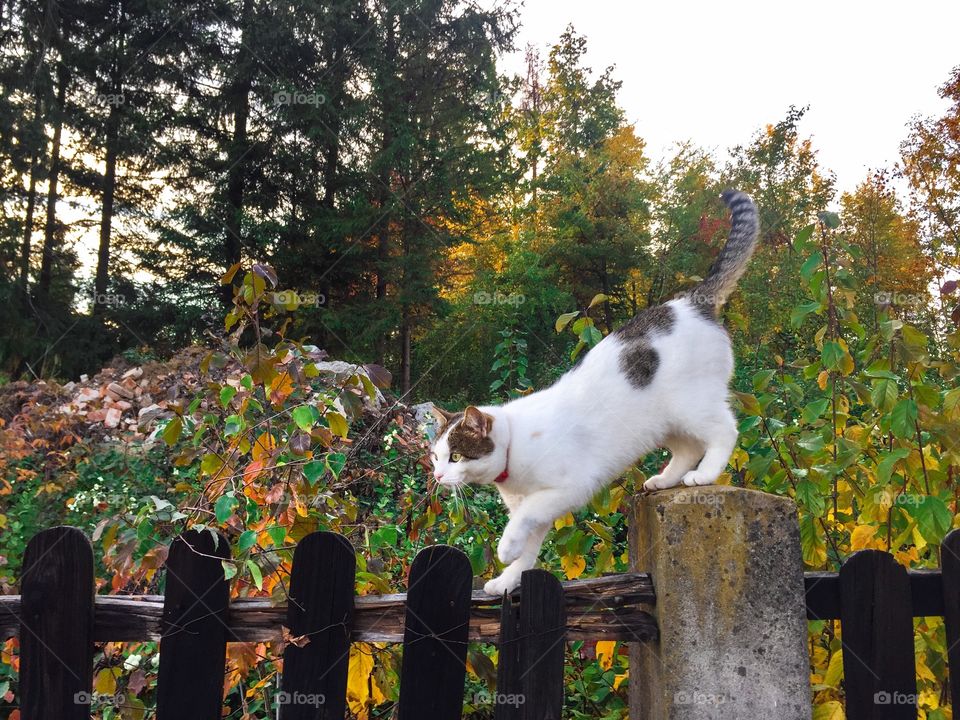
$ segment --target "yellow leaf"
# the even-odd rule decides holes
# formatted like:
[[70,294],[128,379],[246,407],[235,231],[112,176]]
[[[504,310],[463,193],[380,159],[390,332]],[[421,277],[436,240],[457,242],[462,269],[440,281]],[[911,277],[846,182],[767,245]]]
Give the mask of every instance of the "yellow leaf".
[[909,549],[896,552],[895,556],[898,562],[906,567],[910,567],[915,563],[919,561],[919,554],[915,546],[911,546]]
[[829,377],[829,371],[821,371],[818,376],[817,381],[818,386],[821,390],[825,390]]
[[828,702],[815,706],[813,714],[813,720],[845,720],[845,716],[844,711],[840,703],[836,701],[828,701]]
[[373,647],[367,643],[353,643],[350,647],[347,688],[347,701],[352,715],[359,720],[368,720],[370,707],[378,705],[386,700],[373,675],[374,664]]
[[622,674],[615,675],[613,683],[613,689],[618,690],[623,681],[629,677],[629,671]]
[[572,526],[574,523],[574,519],[573,514],[569,512],[561,518],[556,519],[554,523],[555,529],[559,530],[560,529],[566,526]]
[[97,673],[94,680],[94,690],[101,695],[107,695],[111,696],[115,694],[117,689],[117,677],[120,671],[120,668],[104,668]]
[[854,551],[876,547],[875,537],[876,528],[869,525],[860,525],[855,528],[851,535],[851,548]]
[[349,427],[345,418],[340,414],[336,412],[328,412],[325,416],[328,422],[331,432],[341,437],[347,437]]
[[823,680],[824,684],[828,685],[837,689],[843,676],[842,649],[839,649],[831,656],[829,664]]
[[581,575],[586,566],[585,560],[582,555],[576,555],[574,556],[563,556],[561,559],[561,565],[565,572],[568,579],[575,579]]
[[599,641],[596,645],[596,655],[600,665],[603,670],[607,670],[611,669],[614,661],[616,641]]
[[252,449],[252,456],[255,461],[259,461],[269,457],[271,451],[275,449],[277,445],[276,440],[271,433],[266,432],[259,435]]

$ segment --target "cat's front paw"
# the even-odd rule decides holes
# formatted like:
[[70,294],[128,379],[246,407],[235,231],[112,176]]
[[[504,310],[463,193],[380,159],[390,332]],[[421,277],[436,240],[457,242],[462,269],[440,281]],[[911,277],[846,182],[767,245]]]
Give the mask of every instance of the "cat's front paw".
[[659,474],[651,477],[644,482],[644,490],[648,491],[652,491],[669,488],[674,486],[679,483],[675,480],[672,480],[666,476],[661,474]]
[[520,533],[515,531],[508,525],[499,543],[497,552],[499,560],[505,564],[510,564],[517,560],[523,552],[527,538],[522,537]]
[[500,597],[505,592],[510,592],[520,585],[520,578],[509,572],[505,572],[500,576],[489,581],[484,586],[484,592],[489,595]]
[[705,473],[699,470],[692,470],[685,474],[682,481],[685,486],[700,486],[713,484],[717,480],[717,476],[715,475]]

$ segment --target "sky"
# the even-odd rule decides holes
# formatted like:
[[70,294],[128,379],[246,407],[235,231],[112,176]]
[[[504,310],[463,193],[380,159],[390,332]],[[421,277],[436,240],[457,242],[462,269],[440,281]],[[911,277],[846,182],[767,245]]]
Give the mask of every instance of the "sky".
[[588,41],[587,64],[596,71],[615,64],[614,77],[624,82],[619,99],[655,161],[666,155],[674,142],[688,140],[725,158],[727,148],[748,142],[756,131],[783,118],[790,105],[811,107],[800,126],[801,134],[812,137],[821,164],[835,172],[839,191],[851,190],[866,177],[869,169],[893,166],[908,122],[915,115],[936,116],[949,106],[936,92],[960,61],[960,0],[920,0],[915,3],[849,0],[809,0],[804,4],[773,0],[712,2],[685,0],[634,1],[598,0],[526,0],[520,15],[522,25],[517,41],[518,51],[502,60],[503,71],[521,72],[524,46],[529,43],[545,52],[570,22]]

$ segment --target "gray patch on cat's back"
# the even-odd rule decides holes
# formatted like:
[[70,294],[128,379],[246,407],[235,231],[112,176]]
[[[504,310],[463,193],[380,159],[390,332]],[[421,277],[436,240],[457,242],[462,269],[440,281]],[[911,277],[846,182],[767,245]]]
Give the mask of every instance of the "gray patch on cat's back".
[[615,334],[624,344],[620,360],[620,368],[630,383],[639,388],[645,387],[652,382],[660,363],[659,355],[649,342],[654,334],[666,334],[673,330],[676,320],[675,310],[668,305],[659,305],[643,310],[622,327],[617,330]]

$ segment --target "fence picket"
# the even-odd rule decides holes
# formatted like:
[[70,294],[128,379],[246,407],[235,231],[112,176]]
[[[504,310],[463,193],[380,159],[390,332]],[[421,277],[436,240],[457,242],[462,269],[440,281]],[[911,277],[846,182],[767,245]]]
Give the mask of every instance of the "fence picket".
[[945,626],[952,706],[960,711],[960,530],[953,530],[943,540],[941,548],[943,611]]
[[512,697],[518,697],[522,692],[520,685],[520,652],[519,609],[514,606],[511,597],[505,594],[501,610],[498,649],[497,683],[494,710],[494,720],[520,720],[520,707],[518,703],[500,702],[498,698],[508,699]]
[[558,579],[546,570],[531,570],[523,573],[521,584],[520,611],[520,650],[521,672],[520,683],[522,695],[521,716],[524,720],[560,720],[563,704],[564,690],[563,685],[566,621],[563,589]]
[[313,720],[340,719],[345,716],[346,690],[354,600],[354,588],[356,561],[354,550],[348,540],[341,535],[329,532],[315,532],[301,539],[294,552],[287,611],[288,627],[293,639],[285,648],[281,692],[278,701],[281,720]]
[[83,720],[90,717],[93,668],[94,569],[92,548],[86,536],[78,529],[62,526],[40,532],[29,541],[24,554],[21,578],[22,608],[20,635],[21,666],[20,671],[21,717],[25,720]]
[[221,560],[230,559],[230,546],[219,533],[216,539],[210,531],[191,530],[173,540],[166,564],[166,578],[157,698],[157,720],[207,720],[221,717],[226,653],[228,634],[227,616],[229,603],[229,585],[225,578]]
[[462,713],[471,594],[472,570],[466,555],[458,549],[443,544],[423,549],[414,560],[409,575],[403,652],[400,683],[399,720],[459,720]]
[[916,720],[916,682],[910,581],[905,568],[890,554],[876,550],[864,550],[852,554],[840,568],[841,618],[846,715],[849,720]]

